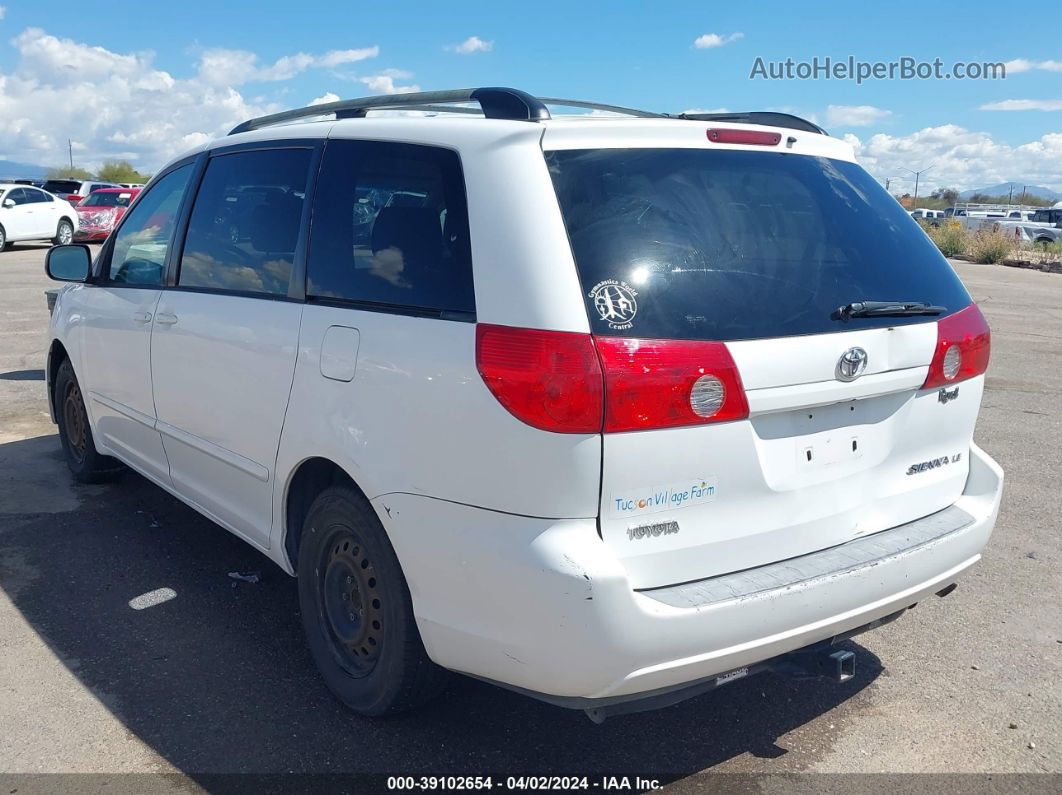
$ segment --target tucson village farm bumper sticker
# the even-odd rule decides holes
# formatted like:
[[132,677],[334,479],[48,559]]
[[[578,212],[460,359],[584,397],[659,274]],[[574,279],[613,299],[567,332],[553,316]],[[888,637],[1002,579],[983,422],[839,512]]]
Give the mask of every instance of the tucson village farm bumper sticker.
[[701,504],[714,500],[717,490],[717,480],[713,478],[696,478],[694,479],[641,489],[633,489],[613,492],[608,505],[610,518],[623,518],[655,513]]

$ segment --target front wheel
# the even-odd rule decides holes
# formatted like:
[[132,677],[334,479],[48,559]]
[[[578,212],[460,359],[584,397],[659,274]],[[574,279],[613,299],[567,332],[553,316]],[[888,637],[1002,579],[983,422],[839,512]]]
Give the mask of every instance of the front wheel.
[[409,591],[396,556],[380,522],[364,497],[350,486],[332,486],[321,493],[312,503],[304,522],[297,567],[299,599],[303,625],[310,651],[330,691],[350,709],[365,716],[381,716],[415,709],[441,691],[448,675],[428,658],[415,623]]
[[84,483],[98,483],[113,479],[124,471],[122,464],[113,458],[99,454],[95,446],[81,390],[69,360],[64,360],[58,370],[54,386],[54,402],[58,423],[60,439],[69,468],[77,480]]
[[61,219],[58,224],[56,234],[52,241],[56,245],[67,245],[71,243],[73,239],[73,227],[68,219]]
[[0,226],[0,251],[2,251],[6,248],[7,244],[6,232],[2,226]]

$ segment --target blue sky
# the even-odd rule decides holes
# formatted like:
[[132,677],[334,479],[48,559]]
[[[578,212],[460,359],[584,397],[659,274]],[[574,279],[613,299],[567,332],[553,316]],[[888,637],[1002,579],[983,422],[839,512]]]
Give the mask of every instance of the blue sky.
[[[0,25],[0,157],[49,164],[63,161],[66,137],[75,138],[77,158],[89,164],[124,155],[151,169],[199,137],[215,135],[240,113],[302,105],[330,93],[343,97],[376,93],[389,87],[432,89],[481,85],[511,85],[544,95],[561,95],[674,112],[690,108],[785,109],[812,117],[837,136],[849,135],[862,161],[878,176],[935,163],[936,182],[967,187],[1014,177],[1062,187],[1062,39],[1057,21],[1030,26],[1029,15],[991,2],[965,2],[954,14],[941,5],[802,3],[449,2],[445,3],[248,2],[88,3],[62,0],[0,0],[5,9]],[[1012,62],[1006,80],[769,81],[748,79],[754,61],[851,56],[864,61],[891,61],[907,55],[919,60]]]

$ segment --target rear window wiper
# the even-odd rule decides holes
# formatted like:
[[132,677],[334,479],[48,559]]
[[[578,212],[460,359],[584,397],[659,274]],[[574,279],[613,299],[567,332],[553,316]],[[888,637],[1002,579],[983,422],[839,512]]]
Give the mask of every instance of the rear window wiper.
[[848,304],[840,307],[832,314],[833,318],[846,321],[855,317],[876,317],[926,315],[938,315],[947,311],[947,307],[933,305],[923,302],[899,301],[862,301]]

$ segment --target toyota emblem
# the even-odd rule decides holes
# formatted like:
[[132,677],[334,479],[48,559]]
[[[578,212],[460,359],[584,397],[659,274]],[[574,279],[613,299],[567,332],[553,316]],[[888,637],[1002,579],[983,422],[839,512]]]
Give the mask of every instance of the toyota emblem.
[[859,377],[865,370],[868,362],[868,354],[862,347],[853,347],[844,352],[840,358],[837,365],[837,377],[843,381],[852,381]]

